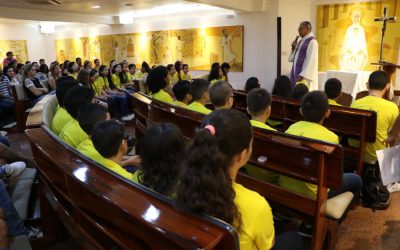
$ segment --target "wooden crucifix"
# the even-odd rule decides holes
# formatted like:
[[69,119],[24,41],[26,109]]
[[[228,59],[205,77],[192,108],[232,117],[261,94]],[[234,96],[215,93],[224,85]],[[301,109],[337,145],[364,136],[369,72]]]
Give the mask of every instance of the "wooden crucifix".
[[374,21],[378,21],[383,22],[382,24],[382,28],[381,45],[380,54],[380,58],[379,62],[382,63],[384,62],[382,56],[383,58],[383,54],[384,36],[385,34],[387,21],[392,21],[396,20],[396,17],[394,16],[391,17],[387,16],[387,9],[385,6],[384,10],[383,17],[379,17],[374,19]]

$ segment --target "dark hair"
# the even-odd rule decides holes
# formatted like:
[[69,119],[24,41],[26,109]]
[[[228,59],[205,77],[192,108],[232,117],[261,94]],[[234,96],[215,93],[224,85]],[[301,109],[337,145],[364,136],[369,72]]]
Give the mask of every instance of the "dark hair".
[[144,135],[141,142],[141,151],[140,155],[142,160],[140,171],[138,177],[139,183],[152,189],[157,192],[167,196],[173,193],[181,164],[185,155],[185,147],[183,135],[177,127],[171,123],[156,123],[145,131]]
[[75,61],[76,63],[80,60],[83,60],[79,57],[76,57]]
[[290,78],[284,75],[281,75],[275,79],[272,95],[284,97],[291,97],[292,91],[292,85],[290,81]]
[[168,71],[170,71],[173,66],[174,68],[174,65],[173,64],[169,64],[166,66]]
[[203,79],[194,79],[191,84],[189,90],[189,92],[192,96],[194,101],[201,99],[203,95],[207,90],[208,92],[209,83],[207,80]]
[[67,66],[67,69],[69,73],[72,73],[72,69],[73,65],[77,62],[69,62]]
[[228,101],[231,96],[233,96],[233,91],[231,87],[226,81],[222,80],[218,81],[212,85],[210,85],[209,89],[210,99],[212,103],[215,107],[221,107],[225,105]]
[[106,67],[107,69],[107,66],[105,65],[101,65],[99,68],[99,72],[98,72],[100,77],[106,77],[101,73],[103,72]]
[[142,68],[143,68],[146,73],[149,73],[150,72],[150,68],[149,64],[145,61],[143,61],[141,67]]
[[[229,63],[225,62],[221,64],[221,68],[222,70],[226,69],[230,69],[231,67]],[[224,70],[223,72],[225,73]]]
[[128,69],[135,68],[136,70],[136,65],[134,64],[129,64],[128,67]]
[[310,122],[319,123],[323,118],[326,112],[329,108],[328,99],[325,93],[321,91],[311,91],[304,96],[301,101],[301,109],[304,119],[305,120]]
[[87,104],[91,103],[94,97],[94,91],[90,88],[80,86],[76,86],[67,91],[67,92],[64,97],[64,101],[63,101],[65,108],[70,115],[76,120],[77,116],[79,108],[85,104]]
[[341,81],[336,78],[330,78],[325,82],[324,91],[325,93],[329,99],[334,99],[338,97],[341,93],[342,85]]
[[39,62],[44,62],[46,60],[42,58],[43,59],[39,59]]
[[79,125],[82,129],[84,131],[89,135],[90,135],[94,127],[97,123],[102,121],[106,121],[107,117],[108,109],[103,106],[99,104],[95,104],[91,103],[90,104],[86,104],[81,107],[78,112],[77,119],[79,123]]
[[259,81],[257,77],[252,77],[248,78],[245,84],[245,88],[244,88],[246,92],[252,91],[251,90],[256,88],[260,88],[260,86]]
[[370,74],[368,82],[369,86],[369,89],[374,90],[383,90],[388,83],[389,83],[389,79],[387,75],[384,71],[378,71],[375,71]]
[[20,63],[18,63],[16,68],[18,72],[18,70],[19,70],[24,66],[26,66],[24,64]]
[[221,79],[221,77],[219,73],[220,66],[219,63],[214,63],[211,68],[208,78],[208,81],[211,81],[217,79],[217,80]]
[[92,131],[91,136],[92,141],[95,148],[104,158],[109,158],[117,154],[121,144],[124,137],[125,131],[124,126],[119,122],[115,120],[108,120],[110,121],[99,122],[95,125]]
[[[233,180],[230,179],[229,172],[234,156],[249,148],[252,137],[252,129],[249,120],[245,114],[237,110],[231,109],[214,110],[210,115],[206,116],[196,134],[191,146],[188,148],[185,161],[183,163],[177,191],[177,205],[187,211],[210,215],[223,220],[231,224],[235,223],[239,230],[241,225],[241,216],[234,202],[235,192],[232,186]],[[215,129],[215,135],[211,135],[210,131],[204,128],[207,125],[212,125]]]
[[89,72],[86,70],[80,70],[78,73],[77,77],[77,81],[83,85],[83,86],[88,87],[90,86],[89,77]]
[[64,97],[69,90],[74,87],[78,86],[78,84],[73,78],[69,76],[70,77],[62,77],[56,80],[56,95],[58,102],[59,106],[64,107]]
[[303,96],[309,92],[308,86],[302,83],[298,83],[293,89],[292,91],[291,98],[301,100]]
[[128,68],[128,64],[123,62],[122,61],[119,65],[121,66],[121,73],[120,71],[119,76],[121,83],[121,84],[125,84],[129,82],[128,78],[124,71],[123,72],[123,67],[125,64]]
[[8,51],[6,54],[6,56],[8,56],[14,53],[12,51]]
[[175,65],[175,70],[177,71],[178,77],[178,81],[182,80],[181,77],[181,73],[180,75],[182,63],[181,61],[176,61],[174,67]]
[[85,70],[86,68],[89,64],[90,63],[91,65],[91,62],[89,60],[85,60],[83,65]]
[[178,101],[182,101],[189,92],[190,87],[191,83],[189,81],[185,80],[180,80],[182,81],[178,81],[175,85],[174,83],[173,89],[172,89],[175,96]]
[[182,64],[182,69],[186,67],[189,67],[188,64]]
[[3,71],[3,76],[6,76],[8,79],[7,71],[11,68],[12,70],[12,67],[7,65],[8,66],[4,66]]
[[47,65],[45,64],[41,64],[39,68],[39,72],[46,74],[50,73],[49,72],[49,69]]
[[147,85],[149,89],[153,94],[157,93],[162,89],[164,89],[167,85],[167,83],[165,79],[168,75],[168,71],[166,67],[164,66],[157,66],[156,68],[152,69],[148,75],[146,82]]
[[267,90],[262,88],[257,88],[259,89],[254,89],[249,92],[246,99],[247,101],[247,108],[250,115],[254,116],[258,116],[262,113],[271,105],[272,99],[270,94]]
[[95,65],[96,63],[96,61],[100,61],[98,58],[96,60],[95,58],[93,62],[94,62]]

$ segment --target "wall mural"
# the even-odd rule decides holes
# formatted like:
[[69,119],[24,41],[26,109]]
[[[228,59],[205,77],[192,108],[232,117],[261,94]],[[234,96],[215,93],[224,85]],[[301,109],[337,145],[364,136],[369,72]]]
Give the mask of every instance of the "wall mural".
[[19,62],[25,63],[28,59],[27,41],[25,40],[0,40],[0,52],[1,64],[6,55],[7,51],[12,51],[14,56],[17,60]]
[[[375,22],[374,18],[382,16],[384,7],[387,7],[389,16],[396,16],[400,19],[400,0],[385,0],[381,1],[376,1],[357,3],[323,5],[317,6],[317,39],[319,42],[319,71],[336,70],[365,70],[369,71],[376,70],[376,66],[372,66],[371,63],[379,61],[382,22]],[[397,23],[392,22],[388,22],[384,40],[383,60],[389,62],[398,63],[398,56],[400,48],[400,24],[397,20]]]
[[56,50],[57,60],[61,62],[65,60],[75,60],[76,57],[80,57],[84,60],[93,60],[97,58],[107,65],[109,61],[114,59],[119,62],[125,59],[131,63],[135,63],[139,66],[143,61],[147,61],[151,65],[165,65],[180,60],[189,65],[192,70],[209,70],[212,63],[217,62],[227,62],[231,64],[231,71],[243,72],[243,26],[226,26],[222,27],[215,27],[175,30],[153,31],[149,32],[109,35],[90,37],[84,37],[56,40]]

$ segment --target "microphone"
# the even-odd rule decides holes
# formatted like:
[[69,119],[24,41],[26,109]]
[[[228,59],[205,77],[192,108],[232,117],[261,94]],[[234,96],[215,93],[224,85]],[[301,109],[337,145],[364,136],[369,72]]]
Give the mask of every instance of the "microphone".
[[295,42],[297,42],[299,38],[299,35],[297,35],[295,39]]

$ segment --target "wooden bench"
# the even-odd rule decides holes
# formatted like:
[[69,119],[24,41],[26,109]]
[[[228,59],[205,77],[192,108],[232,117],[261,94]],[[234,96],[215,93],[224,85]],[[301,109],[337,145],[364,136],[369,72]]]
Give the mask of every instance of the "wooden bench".
[[[343,165],[343,150],[342,146],[300,137],[269,131],[255,129],[253,151],[250,162],[254,166],[272,171],[315,184],[319,187],[317,200],[313,200],[275,185],[258,180],[241,173],[238,176],[238,182],[253,190],[258,192],[265,197],[274,207],[285,208],[295,215],[304,220],[314,224],[313,243],[313,249],[322,249],[325,238],[328,248],[332,249],[336,242],[335,238],[338,222],[351,202],[353,195],[348,192],[332,200],[327,199],[327,188],[338,188],[342,185]],[[157,104],[149,104],[148,122],[170,122],[176,124],[187,138],[193,138],[194,132],[201,121],[193,111],[193,116],[183,116],[169,108],[161,107]],[[283,153],[292,157],[282,157]],[[340,205],[334,205],[339,200]],[[265,162],[259,161],[266,158]],[[329,216],[335,219],[328,219]]]
[[238,249],[238,237],[233,227],[223,222],[207,216],[196,216],[178,211],[170,200],[142,186],[125,179],[104,167],[85,157],[65,144],[45,126],[41,128],[27,130],[26,133],[31,143],[33,155],[38,167],[41,188],[40,199],[44,234],[49,243],[55,243],[60,237],[63,224],[81,248],[118,249]]
[[10,87],[10,91],[13,97],[15,104],[15,112],[16,126],[17,132],[22,132],[24,131],[27,118],[28,114],[26,111],[30,108],[31,104],[31,99],[30,99],[26,96],[22,85],[11,85]]

